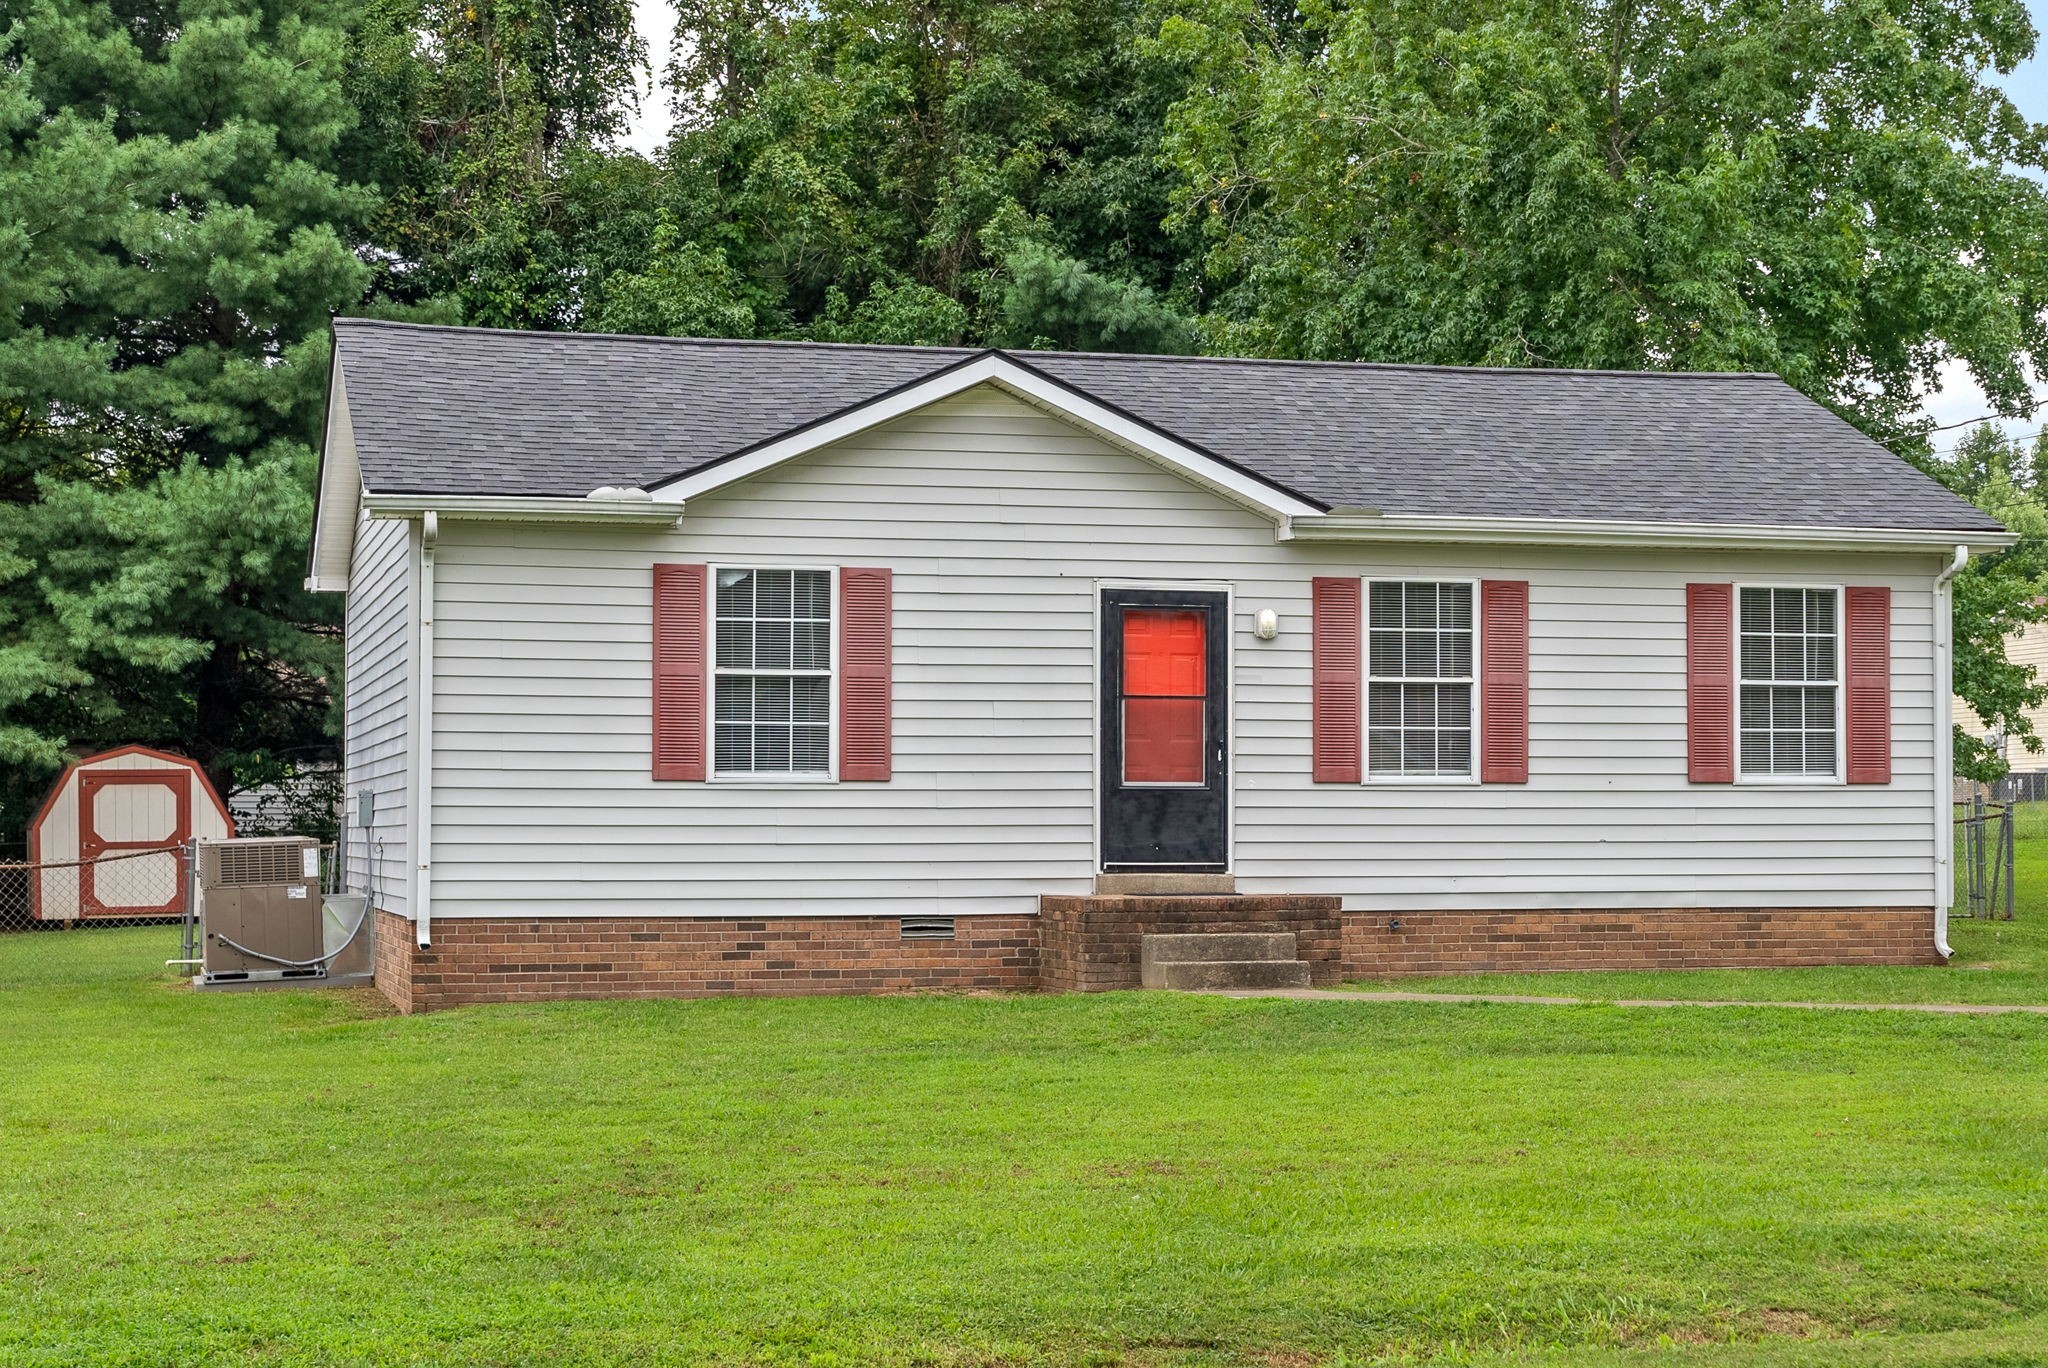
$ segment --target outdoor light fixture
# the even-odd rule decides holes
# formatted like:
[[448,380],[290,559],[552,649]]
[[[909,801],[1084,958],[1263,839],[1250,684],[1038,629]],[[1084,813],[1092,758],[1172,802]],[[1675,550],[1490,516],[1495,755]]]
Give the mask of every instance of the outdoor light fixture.
[[1277,614],[1274,610],[1267,608],[1258,611],[1255,621],[1255,635],[1261,640],[1270,641],[1277,637],[1279,629]]

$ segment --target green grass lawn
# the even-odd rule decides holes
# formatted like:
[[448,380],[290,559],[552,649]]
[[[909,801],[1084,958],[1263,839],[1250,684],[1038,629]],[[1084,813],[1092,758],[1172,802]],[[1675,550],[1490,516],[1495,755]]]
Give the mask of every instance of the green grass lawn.
[[2048,1019],[1249,1000],[1147,994],[558,1004],[390,1017],[363,991],[198,995],[149,970],[175,938],[154,931],[15,938],[0,946],[0,1156],[0,1364],[1338,1364],[1374,1362],[2015,1367],[2048,1362]]

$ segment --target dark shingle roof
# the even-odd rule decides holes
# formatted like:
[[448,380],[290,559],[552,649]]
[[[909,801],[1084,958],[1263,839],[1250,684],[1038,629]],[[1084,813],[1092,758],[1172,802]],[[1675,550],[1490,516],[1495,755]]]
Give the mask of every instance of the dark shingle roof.
[[[1012,358],[1316,503],[1388,513],[1899,529],[1997,530],[1998,524],[1773,375],[1487,369],[1022,352]],[[580,496],[601,485],[648,485],[692,470],[925,377],[976,353],[957,349],[713,341],[494,331],[337,319],[336,340],[365,487],[373,492]]]

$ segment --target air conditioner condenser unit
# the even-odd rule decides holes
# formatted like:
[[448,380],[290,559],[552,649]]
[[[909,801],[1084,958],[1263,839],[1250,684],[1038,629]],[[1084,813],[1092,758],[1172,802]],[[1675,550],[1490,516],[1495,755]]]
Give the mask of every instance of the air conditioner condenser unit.
[[327,974],[320,873],[320,843],[308,837],[234,839],[199,844],[199,904],[202,939],[201,984],[323,978]]

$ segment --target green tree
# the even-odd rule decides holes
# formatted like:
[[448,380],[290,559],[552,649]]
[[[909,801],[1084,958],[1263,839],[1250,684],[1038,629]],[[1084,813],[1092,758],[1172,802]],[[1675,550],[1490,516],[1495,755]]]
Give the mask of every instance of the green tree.
[[1131,281],[1115,281],[1088,269],[1084,264],[1036,242],[1023,243],[1005,259],[1009,281],[1002,297],[1000,340],[1013,346],[1077,350],[1181,355],[1195,350],[1192,324],[1157,298],[1148,288]]
[[999,0],[723,0],[684,9],[669,77],[679,120],[666,163],[665,198],[685,239],[719,253],[754,289],[762,332],[853,340],[963,341],[1165,337],[1194,240],[1165,229],[1171,180],[1157,154],[1166,110],[1182,89],[1177,63],[1144,46],[1155,21],[1144,0],[1050,0],[1025,6]]
[[[1929,462],[1933,474],[2005,523],[2020,539],[2009,549],[1976,559],[1954,580],[1955,643],[1954,666],[1955,690],[1979,718],[1980,728],[1956,727],[1956,772],[1969,778],[1990,782],[2006,773],[2016,750],[2040,754],[2044,745],[2026,712],[2048,701],[2048,681],[2009,659],[2003,645],[2011,633],[2048,619],[2048,448],[2048,437],[2039,439],[2031,451],[1988,424],[1972,430],[1952,452]],[[1985,743],[1984,735],[1993,730],[2009,741],[2004,756]]]
[[957,300],[931,287],[905,282],[899,285],[878,284],[860,304],[852,305],[837,286],[828,287],[824,312],[810,324],[809,335],[815,340],[835,342],[936,346],[959,345],[966,337],[970,321],[968,310]]
[[588,172],[589,155],[622,130],[645,59],[629,0],[367,0],[356,21],[346,76],[347,92],[362,117],[342,149],[343,165],[357,178],[380,188],[382,200],[361,234],[367,257],[378,266],[377,293],[397,302],[433,306],[476,325],[548,329],[583,323],[590,271],[563,188]]
[[354,115],[340,88],[345,15],[322,0],[195,0],[137,8],[91,0],[0,0],[0,355],[0,824],[14,831],[65,750],[141,740],[196,757],[224,790],[281,777],[333,748],[328,685],[339,665],[331,606],[300,589],[330,311],[361,297],[368,276],[339,231],[369,211],[373,197],[334,174],[335,149]]
[[1280,20],[1261,0],[1193,0],[1163,26],[1160,45],[1196,72],[1169,120],[1167,147],[1182,181],[1174,221],[1202,231],[1215,303],[1205,320],[1213,348],[1262,354],[1448,363],[1773,370],[1888,440],[1911,440],[1918,401],[1947,357],[1961,357],[1996,403],[2017,412],[2048,335],[2048,193],[2020,172],[2043,166],[2043,136],[1986,77],[2030,56],[2035,36],[2021,0],[1557,0],[1314,0]]
[[746,298],[747,285],[725,259],[722,251],[684,239],[672,215],[664,211],[659,217],[644,270],[618,270],[595,282],[592,288],[600,302],[587,321],[596,331],[694,337],[749,337],[756,332],[755,310]]

